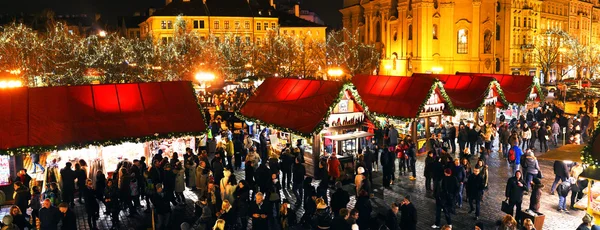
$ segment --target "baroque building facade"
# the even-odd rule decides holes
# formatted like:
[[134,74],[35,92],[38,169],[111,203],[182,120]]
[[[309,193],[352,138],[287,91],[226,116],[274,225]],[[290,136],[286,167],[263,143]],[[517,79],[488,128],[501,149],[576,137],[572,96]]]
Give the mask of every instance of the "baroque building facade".
[[340,10],[343,15],[343,26],[351,30],[359,32],[362,41],[376,46],[381,52],[381,64],[378,74],[409,76],[413,73],[442,73],[469,72],[528,75],[540,75],[534,52],[537,35],[548,29],[561,29],[580,40],[584,44],[593,44],[599,42],[599,25],[600,3],[575,0],[396,0],[344,0],[344,7]]

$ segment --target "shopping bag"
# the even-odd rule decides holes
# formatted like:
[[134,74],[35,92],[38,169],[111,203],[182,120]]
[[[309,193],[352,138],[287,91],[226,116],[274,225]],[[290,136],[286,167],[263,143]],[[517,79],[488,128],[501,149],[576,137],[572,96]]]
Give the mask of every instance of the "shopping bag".
[[508,202],[508,200],[504,200],[503,202],[502,200],[502,204],[501,211],[505,213],[510,214],[511,214],[512,216],[513,212],[512,208]]

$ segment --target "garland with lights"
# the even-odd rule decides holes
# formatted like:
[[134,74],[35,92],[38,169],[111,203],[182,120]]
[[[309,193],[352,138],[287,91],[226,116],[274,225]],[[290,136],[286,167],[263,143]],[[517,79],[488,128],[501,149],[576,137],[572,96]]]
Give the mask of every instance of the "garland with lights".
[[[510,103],[506,100],[505,96],[498,82],[494,79],[493,79],[485,91],[484,94],[485,95],[488,95],[492,87],[496,87],[499,96],[499,100],[502,102],[503,106],[501,109],[506,109]],[[481,102],[476,109],[458,109],[458,110],[466,112],[477,112],[481,111],[482,108],[486,106],[485,103],[485,96]]]
[[[111,140],[105,140],[91,141],[80,143],[67,144],[63,145],[45,146],[34,146],[13,148],[0,150],[0,155],[8,155],[12,156],[17,155],[31,153],[37,153],[58,150],[86,148],[90,146],[104,146],[117,145],[127,143],[142,143],[157,140],[178,138],[188,136],[199,136],[205,134],[206,130],[199,132],[182,132],[160,133],[155,133],[152,135],[137,137],[127,137]],[[194,97],[200,113],[203,114],[203,110],[201,105],[196,96]],[[192,84],[190,81],[189,86],[194,95],[196,95]],[[202,119],[204,121],[205,127],[209,127],[207,121],[206,121],[202,115]]]

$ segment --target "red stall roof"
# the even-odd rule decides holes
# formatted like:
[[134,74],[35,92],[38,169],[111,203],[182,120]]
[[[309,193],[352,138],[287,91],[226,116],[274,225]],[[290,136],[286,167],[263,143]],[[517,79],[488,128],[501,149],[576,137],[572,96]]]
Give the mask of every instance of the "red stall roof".
[[536,81],[534,76],[522,75],[495,74],[475,73],[463,73],[457,72],[456,76],[457,75],[482,76],[492,77],[496,79],[499,83],[501,87],[506,99],[509,103],[524,104],[530,101],[530,97],[532,90],[537,94],[536,101],[538,101],[543,97],[540,85]]
[[280,129],[306,136],[310,136],[314,132],[320,131],[323,126],[330,111],[330,107],[334,106],[341,96],[344,88],[344,83],[336,81],[311,80],[284,78],[267,78],[257,89],[254,95],[249,98],[241,108],[238,113],[239,117],[244,119],[268,124]]
[[491,77],[464,75],[454,75],[432,74],[416,74],[418,73],[412,75],[412,77],[432,77],[438,79],[444,83],[444,88],[451,100],[453,105],[457,109],[471,111],[478,110],[485,104],[485,100],[489,91],[495,88],[499,95],[496,104],[497,107],[503,107],[508,104],[502,93],[502,89],[499,87],[495,87],[498,85],[496,79]]
[[4,112],[0,117],[0,150],[4,153],[13,153],[49,150],[53,149],[85,147],[89,145],[107,145],[118,144],[124,141],[133,141],[138,142],[152,139],[176,137],[204,133],[207,127],[192,87],[191,82],[162,82],[156,83],[113,84],[97,85],[4,89],[0,91],[0,110]]
[[439,93],[443,97],[446,104],[445,110],[452,114],[454,113],[454,108],[449,98],[445,97],[445,92],[439,81],[433,78],[402,77],[392,76],[378,76],[358,75],[353,77],[352,81],[365,105],[368,106],[368,110],[375,113],[400,119],[411,118],[417,118],[421,112],[421,106],[425,104],[433,92]]

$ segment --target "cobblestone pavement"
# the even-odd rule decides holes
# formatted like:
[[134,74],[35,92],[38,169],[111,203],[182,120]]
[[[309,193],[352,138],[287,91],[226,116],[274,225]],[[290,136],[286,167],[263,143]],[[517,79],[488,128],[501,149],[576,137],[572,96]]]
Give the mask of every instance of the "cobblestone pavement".
[[[505,160],[494,151],[488,160],[489,168],[489,188],[484,195],[484,199],[481,204],[481,212],[479,220],[474,220],[474,214],[468,214],[469,209],[468,202],[463,202],[463,207],[457,210],[457,214],[452,216],[453,229],[473,229],[475,224],[478,222],[484,223],[486,229],[495,229],[495,223],[505,215],[500,211],[501,203],[505,198],[504,196],[506,183],[511,173]],[[425,156],[420,156],[417,162],[417,181],[409,181],[406,176],[402,177],[400,182],[393,185],[391,189],[384,189],[384,199],[386,203],[396,202],[406,194],[410,194],[412,201],[418,209],[418,225],[417,229],[431,229],[431,225],[435,224],[435,200],[425,191],[425,179],[423,175],[424,160]],[[585,213],[584,211],[572,210],[569,214],[557,212],[558,202],[558,196],[549,194],[554,177],[552,166],[553,162],[540,160],[540,164],[544,177],[541,182],[546,186],[543,189],[540,212],[546,216],[543,229],[554,230],[559,230],[576,229]],[[523,211],[528,208],[530,196],[526,195],[522,204]],[[444,217],[442,213],[441,224],[446,224]],[[568,197],[568,205],[570,205],[570,193]],[[472,160],[472,165],[476,162]]]

